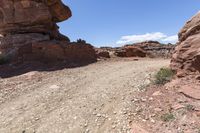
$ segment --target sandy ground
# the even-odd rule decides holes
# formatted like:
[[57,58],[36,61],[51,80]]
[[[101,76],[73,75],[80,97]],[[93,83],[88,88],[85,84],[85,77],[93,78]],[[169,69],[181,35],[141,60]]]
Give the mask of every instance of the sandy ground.
[[130,132],[130,123],[129,116],[131,111],[130,106],[135,91],[149,84],[151,76],[159,69],[164,66],[169,66],[169,60],[159,59],[145,59],[137,61],[133,61],[133,59],[127,59],[125,60],[117,60],[101,61],[84,67],[59,70],[51,72],[30,72],[22,75],[4,79],[0,79],[0,133],[88,133],[125,133]]

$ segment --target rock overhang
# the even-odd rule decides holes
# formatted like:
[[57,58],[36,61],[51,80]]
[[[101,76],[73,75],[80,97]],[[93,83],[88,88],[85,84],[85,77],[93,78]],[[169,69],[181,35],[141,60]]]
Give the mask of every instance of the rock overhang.
[[64,4],[61,0],[0,0],[0,54],[14,62],[21,62],[34,60],[35,61],[53,62],[56,61],[77,62],[82,64],[96,61],[95,51],[91,45],[86,43],[85,41],[81,43],[71,43],[68,37],[67,37],[59,33],[59,28],[56,23],[66,20],[72,16],[72,13],[69,7]]
[[71,17],[72,15],[71,11],[69,7],[63,4],[64,3],[60,0],[1,0],[0,3],[0,34],[6,35],[7,34],[12,34],[16,32],[18,33],[25,32],[41,32],[48,33],[48,31],[55,30],[56,27],[57,29],[57,26],[55,26],[57,22],[61,22]]

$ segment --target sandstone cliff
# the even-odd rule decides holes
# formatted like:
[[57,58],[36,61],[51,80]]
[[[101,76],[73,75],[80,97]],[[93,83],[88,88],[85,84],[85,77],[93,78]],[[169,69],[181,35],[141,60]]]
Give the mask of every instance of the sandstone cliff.
[[192,74],[199,74],[200,70],[200,29],[200,12],[199,12],[190,20],[189,20],[181,30],[179,34],[179,42],[177,47],[176,48],[172,58],[171,65],[172,69],[176,71],[178,76],[180,77]]
[[87,61],[92,62],[96,60],[94,48],[90,44],[82,43],[70,43],[69,38],[59,33],[59,28],[56,23],[66,20],[72,16],[71,11],[69,7],[63,4],[61,0],[1,0],[0,3],[0,54],[11,60],[19,61],[32,60],[38,60],[53,61],[62,60],[73,61],[79,59],[85,59],[83,61]]

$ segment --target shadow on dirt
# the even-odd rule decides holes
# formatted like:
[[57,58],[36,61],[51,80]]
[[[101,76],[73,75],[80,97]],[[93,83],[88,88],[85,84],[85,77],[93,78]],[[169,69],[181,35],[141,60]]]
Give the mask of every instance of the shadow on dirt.
[[21,75],[32,71],[54,71],[61,70],[67,68],[75,68],[89,65],[90,64],[95,62],[81,63],[63,63],[65,62],[59,63],[61,62],[55,63],[48,63],[32,62],[25,62],[27,63],[19,64],[10,64],[0,65],[0,78],[8,78]]

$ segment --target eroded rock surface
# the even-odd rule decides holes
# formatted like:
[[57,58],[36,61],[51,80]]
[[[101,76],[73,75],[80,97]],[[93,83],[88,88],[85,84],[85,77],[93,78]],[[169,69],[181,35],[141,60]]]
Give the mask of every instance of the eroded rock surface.
[[115,49],[115,55],[121,57],[144,57],[161,58],[159,57],[166,58],[170,58],[173,52],[175,45],[171,44],[162,44],[156,41],[145,41],[145,42],[130,44],[132,45],[126,45],[122,47],[118,48]]
[[181,30],[179,34],[179,42],[177,47],[176,48],[172,58],[171,65],[172,69],[176,71],[177,71],[177,76],[181,77],[192,74],[199,74],[200,70],[200,29],[200,12],[199,12],[190,20],[189,20]]
[[151,57],[155,57],[153,58],[157,57],[170,58],[172,54],[175,47],[175,45],[171,44],[162,44],[156,41],[144,41],[146,42],[137,43],[130,45],[133,46],[138,47],[144,51],[146,52],[146,56]]
[[140,47],[134,46],[127,46],[126,48],[125,46],[126,56],[127,57],[146,57],[146,52],[142,49]]
[[[0,3],[0,53],[7,58],[17,61],[21,61],[33,59],[36,60],[36,59],[49,61],[56,60],[77,60],[77,58],[85,59],[87,62],[91,59],[94,61],[95,56],[95,52],[93,48],[90,44],[82,43],[78,43],[78,45],[72,45],[76,43],[70,43],[69,38],[59,33],[59,28],[56,23],[66,20],[72,16],[71,11],[69,7],[63,4],[61,0],[1,0]],[[76,54],[79,53],[79,55]]]
[[58,39],[62,39],[63,36],[59,33],[57,24],[55,23],[63,21],[71,17],[71,13],[70,9],[66,6],[59,0],[53,0],[55,1],[49,0],[1,0],[0,3],[0,33],[4,36],[16,34],[31,33],[36,33],[47,34],[52,38]]

